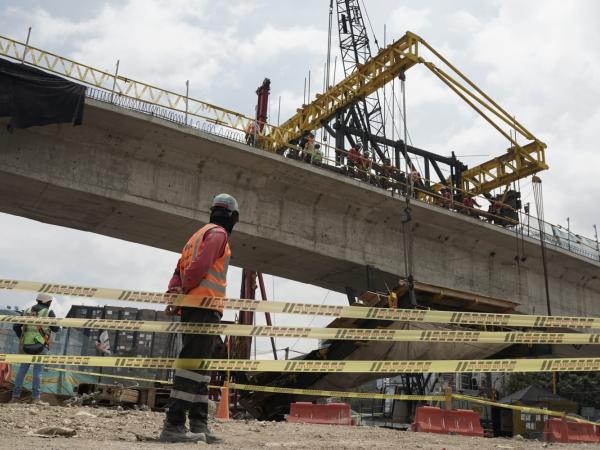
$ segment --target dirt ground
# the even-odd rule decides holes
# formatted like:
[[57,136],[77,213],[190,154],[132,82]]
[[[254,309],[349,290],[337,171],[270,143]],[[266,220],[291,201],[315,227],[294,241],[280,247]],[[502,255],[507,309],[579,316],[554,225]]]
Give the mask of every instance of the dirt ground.
[[[0,448],[23,449],[128,449],[196,448],[199,444],[164,444],[154,441],[139,441],[136,434],[148,438],[157,438],[165,414],[153,412],[82,407],[34,406],[23,404],[0,404]],[[369,448],[459,450],[476,448],[480,450],[511,449],[572,448],[583,449],[600,447],[591,445],[547,444],[540,442],[515,439],[498,439],[446,436],[424,433],[417,433],[365,426],[355,427],[294,424],[279,422],[231,421],[211,424],[215,431],[225,438],[225,443],[209,447],[218,449],[292,448],[297,449],[348,449]],[[61,427],[65,432],[76,433],[71,437],[40,437],[35,435],[39,429]]]

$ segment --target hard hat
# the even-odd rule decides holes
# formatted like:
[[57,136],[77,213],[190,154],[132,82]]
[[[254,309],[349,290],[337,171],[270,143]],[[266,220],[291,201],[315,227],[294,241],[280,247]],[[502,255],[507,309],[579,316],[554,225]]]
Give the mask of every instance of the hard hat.
[[226,209],[232,212],[239,212],[238,208],[238,204],[235,198],[230,195],[225,193],[221,193],[214,197],[212,202],[211,209],[215,207],[221,207]]
[[52,295],[45,293],[39,293],[36,298],[37,302],[45,304],[48,304],[54,300],[54,298]]

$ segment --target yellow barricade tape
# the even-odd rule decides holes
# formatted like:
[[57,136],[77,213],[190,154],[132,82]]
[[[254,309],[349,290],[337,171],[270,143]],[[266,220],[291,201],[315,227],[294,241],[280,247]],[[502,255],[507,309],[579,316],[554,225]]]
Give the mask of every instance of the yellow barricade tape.
[[260,392],[278,393],[313,396],[335,397],[346,398],[381,399],[423,401],[445,401],[444,395],[415,395],[393,394],[367,393],[323,390],[304,389],[279,387],[248,385],[244,384],[230,383],[229,387],[235,389]]
[[373,373],[465,373],[490,372],[552,372],[575,371],[600,371],[600,358],[515,359],[481,360],[434,360],[412,361],[394,360],[390,361],[304,360],[244,360],[149,358],[46,355],[0,354],[0,363],[27,363],[57,365],[68,365],[152,369],[185,369],[192,370],[280,372]]
[[172,384],[171,381],[145,378],[141,377],[135,377],[103,373],[95,372],[83,371],[67,369],[52,368],[53,371],[68,373],[80,374],[84,375],[101,377],[115,379],[119,379],[133,381],[139,381],[152,383],[167,384]]
[[412,310],[370,307],[323,305],[228,298],[217,299],[213,297],[126,290],[16,280],[0,279],[0,289],[40,292],[58,295],[75,296],[79,297],[156,304],[166,304],[204,308],[222,301],[226,309],[260,312],[325,316],[380,320],[453,324],[487,325],[531,327],[600,328],[600,317],[590,317],[545,316],[466,312],[453,312],[422,310]]
[[582,423],[586,423],[594,425],[600,425],[599,423],[576,417],[570,416],[565,412],[550,410],[542,408],[530,407],[518,405],[513,405],[495,402],[490,400],[459,394],[452,394],[452,398],[485,405],[520,411],[528,413],[552,416],[564,418]]
[[[348,398],[381,399],[422,401],[444,401],[445,397],[441,395],[413,395],[391,394],[369,393],[338,391],[306,389],[279,387],[251,385],[234,383],[229,383],[229,388],[233,389],[260,392],[291,394],[299,395]],[[165,384],[171,384],[170,381],[127,376],[65,369],[51,369],[56,371],[109,378]],[[215,389],[219,389],[223,386],[213,385],[209,385],[209,388]]]
[[[251,385],[234,383],[229,383],[230,389],[244,390],[258,392],[279,393],[312,396],[334,397],[345,398],[354,398],[413,401],[425,401],[442,402],[446,400],[446,396],[442,395],[413,395],[393,394],[365,393],[341,391],[321,390],[280,387]],[[529,413],[565,418],[579,422],[600,426],[600,422],[595,422],[573,416],[569,416],[566,412],[557,411],[541,408],[507,404],[497,402],[486,399],[460,394],[451,394],[451,397],[454,399]],[[166,384],[171,384],[170,381],[127,376],[106,374],[93,372],[53,368],[53,371],[63,372],[118,379]],[[223,386],[213,385],[209,385],[210,388],[219,389]]]
[[0,315],[0,322],[47,326],[58,326],[72,328],[87,328],[108,330],[216,335],[293,338],[311,338],[327,340],[346,340],[423,342],[502,343],[527,344],[600,344],[600,334],[580,333],[505,332],[456,331],[448,330],[404,330],[382,329],[324,328],[269,326],[259,326],[232,324],[218,324],[120,320],[64,318],[46,318],[8,315]]

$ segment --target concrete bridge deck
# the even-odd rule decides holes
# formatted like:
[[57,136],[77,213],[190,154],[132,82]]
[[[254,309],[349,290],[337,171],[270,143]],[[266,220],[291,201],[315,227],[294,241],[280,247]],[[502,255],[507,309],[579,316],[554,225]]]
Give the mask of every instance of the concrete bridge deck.
[[[232,240],[235,265],[339,291],[348,286],[361,290],[366,288],[366,264],[381,270],[388,285],[396,284],[398,275],[404,274],[401,214],[405,200],[362,182],[187,127],[97,101],[87,99],[83,126],[56,125],[9,132],[0,120],[0,211],[41,221],[79,229],[178,252],[189,236],[207,220],[210,201],[215,192],[229,192],[238,198],[242,216]],[[525,261],[517,258],[517,239],[514,232],[427,204],[413,202],[414,277],[423,282],[518,302],[520,312],[546,313],[546,307],[539,242],[524,237]],[[549,248],[548,259],[553,314],[600,315],[600,264],[557,248]]]

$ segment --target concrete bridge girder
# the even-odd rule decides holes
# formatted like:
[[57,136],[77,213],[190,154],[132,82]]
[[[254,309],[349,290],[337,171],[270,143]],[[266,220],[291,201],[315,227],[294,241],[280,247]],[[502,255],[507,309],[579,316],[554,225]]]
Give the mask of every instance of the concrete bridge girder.
[[[366,264],[382,270],[382,277],[391,287],[404,272],[401,215],[405,200],[362,182],[190,128],[88,99],[83,127],[62,125],[31,128],[8,133],[3,126],[0,132],[0,211],[178,252],[189,236],[207,219],[211,196],[226,191],[239,198],[242,218],[233,236],[234,264],[339,291],[348,285],[360,290],[366,288]],[[520,302],[522,312],[546,312],[539,242],[524,238],[525,261],[518,260],[516,233],[420,202],[412,202],[415,278],[424,282]],[[600,264],[555,248],[548,249],[554,314],[600,315]]]

